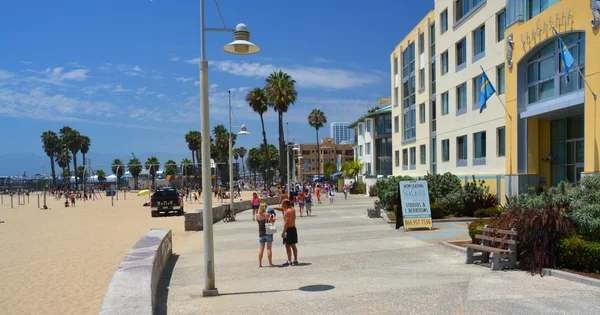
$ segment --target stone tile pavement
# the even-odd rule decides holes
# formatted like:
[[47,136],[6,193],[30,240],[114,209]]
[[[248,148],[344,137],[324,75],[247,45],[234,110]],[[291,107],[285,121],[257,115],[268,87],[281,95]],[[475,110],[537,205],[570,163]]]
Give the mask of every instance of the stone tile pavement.
[[[439,223],[435,231],[401,232],[382,220],[366,218],[366,208],[372,206],[373,199],[352,196],[347,200],[337,199],[334,205],[318,205],[313,207],[314,217],[296,219],[299,235],[299,266],[268,268],[257,268],[258,235],[256,222],[251,221],[251,212],[238,213],[238,222],[216,224],[214,228],[216,281],[220,296],[207,298],[201,296],[203,285],[203,234],[199,232],[192,235],[185,244],[174,245],[177,251],[161,281],[157,314],[424,314],[600,314],[600,289],[552,277],[534,277],[523,271],[490,271],[487,267],[464,264],[465,256],[432,244],[433,240],[448,238],[464,239],[465,223]],[[274,263],[281,264],[285,259],[285,251],[277,235],[274,244]]]

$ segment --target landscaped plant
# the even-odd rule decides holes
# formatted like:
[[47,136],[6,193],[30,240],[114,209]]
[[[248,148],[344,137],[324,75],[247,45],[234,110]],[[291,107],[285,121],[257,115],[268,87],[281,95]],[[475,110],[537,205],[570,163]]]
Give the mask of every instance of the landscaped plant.
[[377,189],[376,185],[372,185],[370,186],[369,187],[369,197],[373,197],[377,196]]
[[430,202],[435,203],[441,203],[441,200],[446,197],[450,193],[458,191],[462,189],[460,181],[457,176],[447,172],[443,174],[428,174],[424,176],[424,180],[426,180],[428,185],[429,192]]
[[461,214],[464,216],[474,216],[476,211],[480,209],[492,208],[498,206],[497,195],[489,192],[489,187],[485,185],[485,181],[481,180],[476,180],[473,175],[473,181],[466,183],[463,188],[464,192],[464,205],[463,210]]
[[398,192],[398,185],[400,181],[409,180],[414,180],[410,177],[406,176],[400,176],[396,177],[392,177],[388,179],[381,179],[376,182],[376,187],[377,195],[383,207],[388,210],[392,209],[392,205],[396,205],[399,203]]
[[477,229],[479,227],[483,227],[486,225],[490,225],[495,221],[488,219],[478,219],[468,224],[469,235],[471,238],[473,244],[481,244],[481,240],[475,238],[476,235],[481,235],[482,233],[483,232]]
[[562,239],[559,244],[558,257],[558,266],[561,268],[565,268],[580,271],[600,274],[600,242],[584,240],[581,236],[574,236]]
[[443,217],[444,213],[444,208],[442,205],[435,203],[431,203],[430,206],[432,219],[439,219]]
[[351,190],[351,194],[365,194],[366,192],[366,183],[356,182],[355,182]]
[[482,218],[497,218],[501,216],[503,212],[500,208],[496,207],[491,207],[493,208],[478,209],[480,210],[475,211],[475,217]]

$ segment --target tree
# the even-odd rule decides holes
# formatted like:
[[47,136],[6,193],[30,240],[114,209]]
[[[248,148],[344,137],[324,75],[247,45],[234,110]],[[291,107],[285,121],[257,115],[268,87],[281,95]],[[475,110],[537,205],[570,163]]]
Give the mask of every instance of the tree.
[[[263,142],[265,150],[268,146],[263,116],[268,110],[267,102],[268,102],[267,96],[264,90],[259,88],[255,88],[247,94],[245,99],[248,103],[250,107],[255,113],[259,114],[261,122],[263,138]],[[267,173],[268,165],[264,165],[263,177],[265,185],[265,189],[267,189],[267,182],[268,184]],[[264,151],[265,156],[268,156],[268,151]]]
[[111,168],[112,173],[116,175],[117,177],[117,187],[119,187],[121,178],[124,175],[125,171],[125,166],[121,160],[119,159],[114,159],[112,163]]
[[[214,144],[211,145],[211,157],[217,162],[227,162],[229,159],[229,133],[223,125],[220,124],[213,127]],[[217,164],[217,167],[222,169],[220,170],[221,176],[221,182],[224,183],[225,179],[228,174],[223,167],[219,167],[219,165],[226,165],[224,164]],[[232,141],[232,147],[235,146],[235,142],[237,138],[236,134],[231,133]]]
[[80,178],[82,181],[84,180],[86,176],[85,175],[85,166],[78,166],[76,174],[76,177]]
[[134,189],[136,189],[138,185],[138,179],[140,174],[142,170],[142,166],[140,161],[137,158],[133,157],[135,158],[130,159],[127,167],[131,175],[133,176],[134,180]]
[[[240,165],[239,164],[239,161],[238,163],[239,157],[239,148],[233,148],[232,153],[233,157],[236,162],[236,164]],[[238,168],[238,172],[237,176],[239,177],[239,165]]]
[[58,151],[60,150],[60,140],[55,132],[48,130],[41,135],[42,142],[44,151],[50,159],[51,172],[52,176],[52,181],[53,187],[56,187],[56,181],[55,162],[54,160]]
[[80,150],[82,154],[83,159],[84,173],[85,173],[83,177],[82,176],[82,181],[84,184],[84,190],[86,190],[86,188],[85,184],[87,181],[88,176],[89,172],[85,167],[87,163],[86,159],[86,155],[89,151],[91,144],[91,139],[87,136],[81,135],[80,138]]
[[185,158],[181,161],[181,165],[183,166],[183,174],[181,175],[188,176],[189,176],[194,173],[194,166],[190,160],[186,158]]
[[[56,152],[56,156],[55,160],[59,167],[62,169],[61,176],[63,179],[62,185],[65,186],[69,186],[70,184],[70,171],[69,166],[70,168],[71,157],[67,149],[62,145],[59,146],[59,151]],[[65,176],[67,179],[66,183],[65,181]]]
[[196,162],[196,158],[198,159],[197,163],[200,163],[200,156],[198,152],[201,146],[202,137],[200,132],[192,130],[188,132],[185,136],[185,140],[188,146],[188,148],[192,153],[192,159],[191,163],[193,164],[193,172],[187,173],[188,175],[193,173],[196,179],[198,177],[197,170],[198,170]]
[[261,158],[261,154],[264,159],[264,155],[260,153],[261,151],[257,148],[253,148],[251,149],[250,149],[246,163],[250,172],[254,174],[254,182],[256,182],[256,173],[260,171],[262,165],[264,165],[263,161]]
[[[81,136],[78,131],[73,129],[68,126],[64,126],[59,132],[60,132],[62,140],[65,145],[72,154],[72,158],[74,170],[77,170],[77,154],[81,148]],[[75,175],[75,184],[76,190],[78,187],[78,179]]]
[[317,142],[317,178],[320,178],[320,171],[321,159],[319,137],[318,135],[319,129],[323,127],[327,123],[327,119],[325,115],[321,110],[316,108],[312,110],[308,117],[308,122],[311,127],[315,128],[316,132]]
[[106,175],[104,171],[105,170],[97,170],[96,173],[97,178],[99,182],[103,182],[106,181]]
[[239,147],[238,150],[239,155],[242,160],[242,163],[243,173],[245,173],[245,169],[244,158],[245,157],[247,153],[247,149],[244,147]]
[[326,180],[330,180],[331,179],[331,175],[335,172],[335,164],[331,163],[325,163],[323,166],[323,175]]
[[164,166],[165,174],[168,175],[174,175],[177,173],[178,169],[177,163],[173,160],[171,159],[167,161]]
[[356,182],[358,181],[358,177],[363,169],[364,163],[361,163],[358,159],[354,159],[354,160],[344,162],[343,167],[343,176],[347,178],[354,178],[355,183]]
[[153,187],[154,187],[156,174],[160,165],[160,164],[159,160],[154,156],[150,156],[145,163],[145,169],[149,171],[149,175],[151,176],[152,186]]
[[297,92],[295,89],[295,80],[292,79],[290,75],[279,70],[279,71],[273,72],[266,80],[265,90],[267,95],[268,103],[278,114],[279,134],[280,171],[280,175],[285,174],[286,162],[284,158],[284,154],[286,149],[285,145],[283,125],[283,113],[287,112],[291,104],[294,104],[297,98]]

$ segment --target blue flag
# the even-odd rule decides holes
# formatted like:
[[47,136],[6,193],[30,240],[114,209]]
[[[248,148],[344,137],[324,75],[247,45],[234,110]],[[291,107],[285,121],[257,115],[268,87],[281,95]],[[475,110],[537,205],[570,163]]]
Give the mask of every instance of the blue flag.
[[487,101],[496,91],[486,74],[482,69],[481,85],[480,104],[480,114],[486,107],[486,103]]
[[568,48],[564,43],[561,37],[557,34],[559,41],[561,52],[561,65],[563,69],[564,73],[565,80],[565,84],[568,85],[570,80],[568,73],[570,69],[573,65],[574,64],[574,60]]

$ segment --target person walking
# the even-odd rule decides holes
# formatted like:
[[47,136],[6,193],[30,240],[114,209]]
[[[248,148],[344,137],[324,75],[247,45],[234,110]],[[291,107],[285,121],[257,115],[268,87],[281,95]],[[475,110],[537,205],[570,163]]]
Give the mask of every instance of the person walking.
[[329,195],[330,204],[333,204],[334,203],[335,191],[332,189],[330,189],[329,192],[328,197]]
[[299,192],[298,193],[297,199],[299,207],[300,215],[302,218],[305,206],[305,202],[306,196],[304,190],[299,187],[298,188]]
[[252,203],[253,221],[259,210],[259,206],[260,202],[258,195],[255,191],[253,194]]
[[315,193],[317,198],[318,204],[321,204],[321,189],[320,185],[317,184],[316,187]]
[[259,212],[255,214],[255,218],[258,224],[259,240],[260,245],[258,257],[259,263],[259,267],[262,267],[262,259],[264,254],[265,244],[267,248],[267,256],[269,264],[269,267],[274,267],[272,260],[272,250],[273,234],[267,234],[266,225],[268,223],[275,223],[275,215],[267,213],[267,207],[266,203],[261,203],[257,212]]
[[311,216],[312,214],[312,195],[310,191],[311,190],[305,189],[305,193],[306,197],[305,201],[306,205],[306,210],[307,216]]
[[345,200],[347,200],[348,192],[348,188],[345,184],[343,187],[343,191]]

